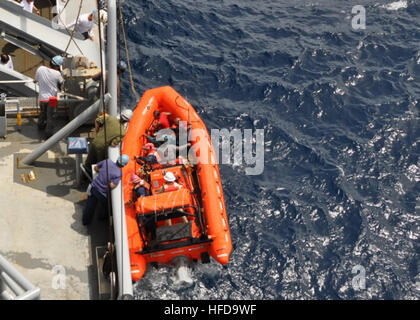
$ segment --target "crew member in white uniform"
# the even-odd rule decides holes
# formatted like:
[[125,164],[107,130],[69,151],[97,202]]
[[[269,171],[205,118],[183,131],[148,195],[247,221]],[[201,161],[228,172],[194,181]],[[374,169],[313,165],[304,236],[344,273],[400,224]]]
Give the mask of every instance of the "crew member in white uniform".
[[24,10],[28,12],[33,13],[33,9],[39,16],[40,12],[39,10],[34,4],[34,0],[22,0],[20,4],[23,7],[23,11]]
[[56,56],[51,59],[50,66],[51,67],[41,66],[37,69],[35,76],[35,82],[37,82],[39,86],[39,99],[41,112],[38,121],[38,128],[41,130],[45,129],[46,136],[48,138],[52,135],[54,130],[53,115],[55,109],[49,106],[49,101],[50,97],[56,97],[58,90],[61,90],[62,85],[64,81],[60,71],[60,67],[63,62],[63,58],[60,56]]
[[9,69],[14,69],[12,58],[11,59],[10,55],[5,54],[1,54],[1,56],[0,65]]
[[94,16],[97,12],[98,11],[94,10],[90,13],[80,15],[79,19],[78,19],[74,21],[70,24],[66,26],[66,28],[71,30],[76,27],[76,31],[80,32],[85,38],[86,39],[94,40],[93,34],[93,30],[92,30],[95,24],[94,20]]

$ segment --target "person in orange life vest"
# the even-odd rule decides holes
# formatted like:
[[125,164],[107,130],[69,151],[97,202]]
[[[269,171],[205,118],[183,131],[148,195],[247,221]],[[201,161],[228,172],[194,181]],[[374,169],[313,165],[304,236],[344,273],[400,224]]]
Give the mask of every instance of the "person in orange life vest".
[[137,197],[147,196],[149,194],[150,186],[146,181],[135,174],[132,174],[131,177],[131,182],[133,183],[135,192],[136,192]]
[[188,160],[181,156],[180,156],[176,158],[176,164],[180,165],[189,166],[190,164],[190,162]]
[[136,158],[138,159],[151,164],[156,164],[160,162],[161,160],[161,158],[155,147],[153,143],[147,143],[143,146],[143,150],[145,150],[148,152],[145,158],[141,156]]
[[152,124],[153,129],[156,130],[165,129],[170,128],[170,125],[168,117],[169,116],[172,114],[168,112],[161,112],[157,110],[153,112],[154,116],[154,120]]
[[171,127],[171,129],[175,131],[176,130],[179,128],[186,130],[190,129],[191,128],[191,124],[189,122],[187,125],[186,121],[182,121],[181,118],[177,117],[174,121]]
[[170,172],[166,172],[164,176],[165,183],[163,184],[162,188],[157,191],[159,193],[165,192],[176,191],[182,189],[183,187],[182,185],[176,182],[177,179],[173,173],[169,171]]
[[[165,182],[162,187],[161,189],[157,190],[157,193],[159,193],[175,191],[182,189],[183,187],[181,184],[176,182],[177,179],[173,173],[169,171],[165,173],[164,178]],[[164,224],[168,226],[172,225],[172,219],[167,219]],[[186,223],[188,222],[188,218],[186,216],[182,216],[182,220],[185,224]]]

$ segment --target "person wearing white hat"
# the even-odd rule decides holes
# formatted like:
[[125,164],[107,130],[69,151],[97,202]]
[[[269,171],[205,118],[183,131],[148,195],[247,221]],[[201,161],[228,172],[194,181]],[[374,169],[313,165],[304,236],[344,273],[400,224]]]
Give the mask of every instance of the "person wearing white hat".
[[129,122],[133,114],[133,111],[129,109],[124,109],[119,116],[118,114],[117,117],[120,120],[121,124],[124,128],[125,129],[127,129],[128,125]]
[[169,171],[165,173],[164,178],[165,182],[160,190],[156,191],[159,193],[164,192],[176,191],[182,189],[183,186],[175,181],[178,179],[175,176],[172,172]]
[[94,39],[93,32],[93,28],[95,24],[94,17],[97,13],[97,12],[98,11],[94,10],[90,13],[80,15],[78,19],[66,26],[66,28],[72,31],[74,29],[73,28],[84,36],[85,40],[89,38],[92,42]]

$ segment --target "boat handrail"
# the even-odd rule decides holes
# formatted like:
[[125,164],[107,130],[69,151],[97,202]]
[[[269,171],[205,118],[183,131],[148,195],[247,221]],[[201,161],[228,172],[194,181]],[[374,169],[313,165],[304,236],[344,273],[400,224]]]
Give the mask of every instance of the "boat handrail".
[[[28,280],[12,265],[4,258],[0,254],[0,300],[36,300],[40,299],[40,289],[34,285]],[[12,290],[13,294],[10,293]]]
[[27,83],[34,82],[34,80],[32,79],[28,79],[24,80],[2,80],[1,79],[0,84],[5,84],[22,83]]

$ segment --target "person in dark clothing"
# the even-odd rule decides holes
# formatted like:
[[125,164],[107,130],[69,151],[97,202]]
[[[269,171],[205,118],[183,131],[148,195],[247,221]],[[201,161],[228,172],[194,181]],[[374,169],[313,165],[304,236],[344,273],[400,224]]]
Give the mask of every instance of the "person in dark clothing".
[[154,137],[149,135],[145,134],[144,135],[147,139],[157,147],[167,142],[171,144],[176,144],[176,134],[170,129],[162,129],[160,130],[154,134]]
[[158,130],[162,129],[166,129],[170,128],[170,124],[168,116],[169,116],[172,114],[168,112],[161,112],[157,110],[155,110],[153,114],[154,116],[154,120],[152,124],[153,130],[157,131]]
[[88,198],[85,207],[84,206],[82,221],[83,225],[89,225],[91,222],[98,204],[100,205],[101,214],[101,218],[105,218],[107,210],[108,188],[112,190],[117,186],[120,181],[122,176],[121,169],[123,167],[129,162],[129,156],[122,154],[115,163],[109,159],[102,161],[95,166],[95,170],[99,172],[97,178],[92,182],[91,193]]

